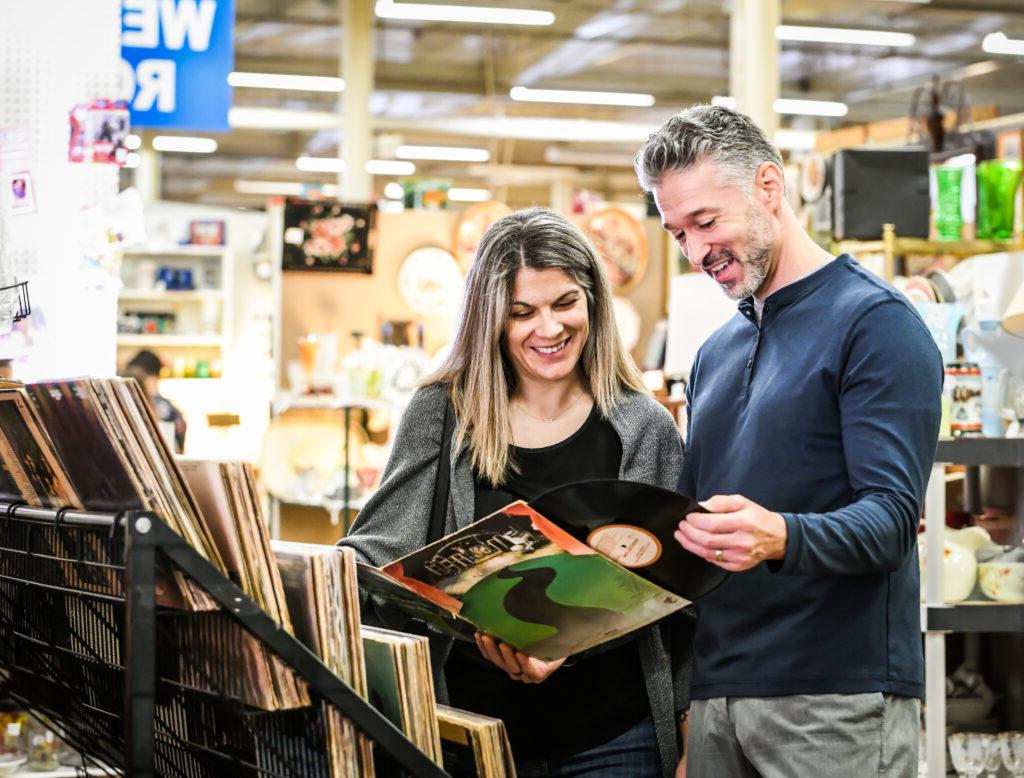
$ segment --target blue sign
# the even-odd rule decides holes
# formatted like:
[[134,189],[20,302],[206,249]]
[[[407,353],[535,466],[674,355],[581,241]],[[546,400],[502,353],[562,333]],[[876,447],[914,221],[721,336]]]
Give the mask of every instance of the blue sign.
[[122,56],[125,80],[130,88],[131,125],[140,127],[200,130],[229,130],[227,118],[232,99],[232,91],[226,79],[233,68],[233,42],[234,0],[122,0]]

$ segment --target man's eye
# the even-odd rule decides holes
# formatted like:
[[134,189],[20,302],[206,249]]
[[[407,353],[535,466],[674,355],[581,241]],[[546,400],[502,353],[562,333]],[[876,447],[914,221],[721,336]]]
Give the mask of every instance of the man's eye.
[[712,219],[704,223],[698,224],[699,228],[704,230],[713,228],[718,220],[716,219]]

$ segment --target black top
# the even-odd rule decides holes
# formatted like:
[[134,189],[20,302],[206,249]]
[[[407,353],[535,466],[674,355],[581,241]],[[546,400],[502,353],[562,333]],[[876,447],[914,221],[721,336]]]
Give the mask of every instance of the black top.
[[[629,638],[590,650],[558,669],[541,684],[525,684],[514,681],[483,657],[474,644],[456,640],[444,670],[451,703],[457,707],[500,718],[505,722],[516,759],[552,758],[580,753],[615,738],[651,713],[635,638]],[[558,444],[538,449],[511,447],[511,454],[521,472],[508,474],[506,481],[499,489],[475,476],[475,518],[481,518],[518,499],[531,499],[552,488],[577,480],[618,477],[622,453],[621,441],[610,423],[601,417],[596,406],[580,429]]]

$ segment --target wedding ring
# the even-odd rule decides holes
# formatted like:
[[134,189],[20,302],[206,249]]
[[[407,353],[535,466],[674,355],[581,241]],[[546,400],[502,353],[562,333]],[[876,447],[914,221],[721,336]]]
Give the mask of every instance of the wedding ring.
[[714,558],[718,562],[722,562],[724,557],[723,550],[719,548],[715,550]]

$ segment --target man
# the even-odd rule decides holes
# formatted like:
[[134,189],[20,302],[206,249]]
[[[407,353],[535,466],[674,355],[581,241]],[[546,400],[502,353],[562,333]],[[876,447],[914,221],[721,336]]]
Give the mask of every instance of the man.
[[184,452],[184,443],[187,427],[185,418],[176,406],[159,393],[159,381],[163,365],[158,355],[148,350],[140,350],[127,364],[121,376],[136,378],[149,398],[160,422],[162,433],[178,455]]
[[707,273],[738,306],[740,312],[710,337],[695,357],[687,392],[689,419],[684,465],[678,489],[701,500],[710,513],[686,515],[675,536],[683,547],[734,573],[718,591],[699,601],[686,769],[690,778],[733,776],[862,778],[869,775],[916,776],[920,703],[923,687],[916,538],[920,509],[937,439],[943,369],[938,350],[916,312],[903,297],[848,256],[832,257],[806,235],[785,199],[781,156],[750,118],[722,107],[696,106],[670,119],[640,150],[635,165],[642,187],[653,195],[663,221],[696,271]]

